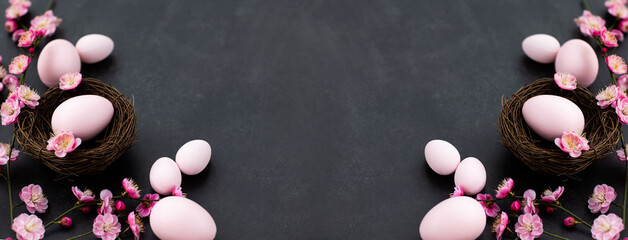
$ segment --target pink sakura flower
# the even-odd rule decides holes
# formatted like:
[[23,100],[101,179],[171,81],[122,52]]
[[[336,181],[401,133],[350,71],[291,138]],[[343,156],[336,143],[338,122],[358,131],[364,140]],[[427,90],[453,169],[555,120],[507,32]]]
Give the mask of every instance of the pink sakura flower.
[[583,136],[576,134],[575,131],[569,131],[564,133],[561,137],[555,139],[555,144],[563,151],[569,154],[572,158],[576,158],[580,156],[582,151],[589,150],[588,140]]
[[55,17],[52,10],[48,10],[42,15],[36,17],[31,20],[31,25],[30,29],[34,30],[38,36],[42,36],[46,37],[54,34],[57,26],[61,23],[62,19]]
[[558,73],[555,73],[554,78],[556,84],[562,89],[568,90],[572,90],[576,89],[577,85],[575,76],[571,74],[562,72]]
[[17,29],[17,30],[13,32],[12,36],[12,40],[14,41],[18,41],[21,36],[25,31],[21,29]]
[[511,191],[514,185],[514,181],[510,178],[506,179],[503,179],[501,183],[498,185],[498,189],[496,191],[496,198],[498,199],[502,199],[506,197]]
[[606,30],[605,21],[601,17],[591,14],[591,12],[587,10],[584,10],[582,16],[573,20],[578,25],[580,29],[582,34],[586,36],[599,36],[602,32]]
[[12,74],[20,74],[24,72],[28,66],[31,60],[28,56],[22,54],[18,56],[13,58],[12,61],[9,66],[9,72]]
[[10,33],[14,32],[17,28],[17,23],[13,20],[8,20],[6,21],[5,22],[5,30],[9,33]]
[[550,189],[546,189],[543,193],[541,197],[541,200],[545,202],[557,202],[559,197],[563,194],[564,190],[564,188],[563,186],[559,186],[556,190],[552,192]]
[[108,214],[113,212],[112,208],[113,200],[112,202],[113,195],[111,191],[107,189],[103,189],[100,193],[100,197],[102,205],[101,206],[97,211],[100,214]]
[[23,187],[19,195],[20,199],[25,202],[27,209],[30,213],[34,213],[36,211],[43,214],[48,207],[48,200],[44,195],[41,186],[33,184]]
[[609,56],[605,59],[606,64],[607,62],[608,67],[613,73],[618,74],[622,74],[626,73],[628,68],[625,63],[623,58],[614,54]]
[[143,224],[141,220],[141,218],[137,218],[135,214],[135,212],[130,212],[127,218],[127,223],[129,224],[129,228],[133,234],[134,236],[134,240],[139,240],[140,236],[140,233],[144,231],[143,228]]
[[24,7],[28,8],[32,5],[31,4],[30,0],[9,0],[10,5],[20,5]]
[[21,85],[16,89],[17,96],[21,103],[22,103],[32,109],[39,105],[38,101],[41,97],[34,91],[29,87],[25,85]]
[[626,153],[624,149],[625,148],[620,148],[620,149],[616,151],[616,152],[618,156],[618,160],[622,162],[626,162]]
[[80,83],[82,79],[82,75],[80,73],[76,72],[74,73],[68,73],[63,75],[60,79],[60,89],[64,90],[68,90],[75,89]]
[[22,213],[14,219],[12,226],[12,230],[16,232],[18,240],[36,240],[43,239],[45,231],[44,224],[43,226],[42,220],[32,213],[31,215],[24,213]]
[[98,215],[94,221],[93,226],[93,232],[95,236],[101,239],[106,240],[112,240],[116,239],[121,231],[121,225],[118,221],[118,217],[114,215],[109,213],[104,213],[106,214]]
[[617,195],[617,194],[613,188],[605,184],[597,185],[594,189],[594,191],[588,201],[588,207],[593,214],[598,212],[605,213],[607,212],[612,201],[614,201]]
[[[151,212],[153,207],[156,203],[158,201],[143,201],[137,206],[135,211],[136,211],[141,218],[149,216]],[[143,198],[145,200],[159,200],[159,195],[157,194],[145,194]]]
[[[0,66],[0,78],[4,78],[7,74],[6,68],[4,66]],[[0,88],[0,92],[2,90],[1,86]],[[1,58],[0,60],[1,62]]]
[[85,191],[81,191],[78,187],[74,186],[71,188],[73,193],[76,197],[80,203],[86,203],[91,202],[95,200],[95,197],[93,193],[90,189],[86,189]]
[[621,91],[626,91],[628,88],[628,74],[622,74],[617,80],[617,85]]
[[138,188],[138,186],[132,179],[128,178],[124,178],[122,182],[123,187],[125,191],[131,198],[136,199],[140,198],[140,191]]
[[[460,187],[454,187],[454,192],[450,194],[450,197],[453,197],[464,196],[464,192],[462,188]],[[173,196],[175,195],[175,191],[178,191],[176,190],[181,188],[179,187],[175,187],[173,191]]]
[[28,7],[24,7],[26,6],[15,4],[17,5],[10,5],[5,11],[5,17],[8,19],[15,19],[20,17],[24,15],[28,12]]
[[628,100],[627,98],[623,98],[618,100],[616,105],[615,108],[616,114],[618,115],[620,122],[624,124],[628,124]]
[[75,138],[72,132],[61,131],[61,133],[52,137],[48,140],[48,144],[46,149],[50,151],[54,151],[56,156],[60,158],[64,157],[69,153],[75,150],[82,142],[80,138]]
[[619,233],[624,230],[624,225],[621,218],[611,212],[610,214],[606,215],[603,214],[596,218],[591,229],[591,233],[593,238],[599,240],[617,240],[619,237]]
[[515,225],[515,231],[518,237],[522,240],[531,240],[540,237],[543,233],[543,225],[541,220],[539,216],[528,213],[519,216],[518,221]]
[[492,232],[496,232],[496,238],[497,240],[501,240],[502,238],[503,233],[507,227],[508,221],[508,215],[506,212],[502,211],[500,215],[497,215],[497,216],[494,220],[492,227]]
[[24,32],[20,37],[18,41],[18,47],[30,47],[35,40],[36,38],[36,36],[34,32],[29,30],[29,31]]
[[[500,207],[493,201],[479,201],[483,207],[487,216],[492,217],[496,217],[498,212],[500,211]],[[489,194],[478,194],[475,199],[482,200],[491,200],[493,199],[491,195]]]
[[[600,39],[605,46],[608,47],[617,47],[618,45],[618,41],[614,34],[610,31],[605,31],[600,35]],[[628,10],[627,8],[626,10]],[[625,7],[624,8],[625,10]]]
[[622,42],[624,39],[624,35],[622,31],[615,29],[614,29],[610,31],[615,37],[618,40],[616,41]]
[[[186,194],[182,192],[182,188],[178,186],[174,188],[172,192],[172,196],[182,197],[186,197]],[[456,194],[456,188],[454,191],[454,195]],[[457,193],[459,194],[463,193],[462,192]],[[461,196],[465,194],[463,194],[462,195],[458,195]],[[455,196],[451,196],[454,197],[456,197]],[[460,191],[462,191],[461,189]]]
[[9,160],[12,162],[16,161],[18,158],[19,153],[20,151],[14,148],[11,150],[11,154],[10,158],[8,153],[10,150],[10,144],[0,143],[0,165],[5,165]]
[[616,4],[609,7],[608,6],[608,11],[611,15],[616,17],[619,18],[624,19],[628,18],[628,9],[625,4]]
[[524,192],[523,197],[524,198],[523,203],[524,208],[523,211],[525,213],[537,214],[538,210],[538,208],[534,205],[536,196],[535,190],[529,189]]
[[605,3],[604,3],[607,8],[609,8],[613,6],[618,4],[622,4],[622,5],[626,4],[626,0],[606,0]]
[[7,98],[5,102],[0,105],[0,110],[1,124],[3,125],[7,125],[15,123],[20,112],[21,108],[19,100],[18,99],[9,97],[10,98]]
[[2,84],[3,84],[11,91],[12,91],[19,85],[19,81],[16,76],[9,74],[5,76],[4,76],[2,80]]

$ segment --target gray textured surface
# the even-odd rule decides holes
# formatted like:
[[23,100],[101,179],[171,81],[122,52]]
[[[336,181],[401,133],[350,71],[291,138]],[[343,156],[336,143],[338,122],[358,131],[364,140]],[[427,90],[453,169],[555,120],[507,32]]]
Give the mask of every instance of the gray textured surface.
[[[586,200],[596,184],[607,183],[618,189],[623,189],[623,166],[609,157],[581,174],[582,182],[536,176],[503,149],[496,129],[502,96],[508,97],[524,84],[553,74],[553,66],[534,63],[523,55],[519,44],[527,35],[549,32],[562,42],[581,37],[572,20],[581,14],[581,6],[575,1],[260,1],[59,1],[53,10],[63,21],[54,37],[76,42],[84,34],[99,33],[111,36],[116,45],[112,56],[100,63],[82,66],[84,76],[99,78],[135,99],[139,123],[138,143],[121,159],[100,175],[54,182],[55,174],[36,161],[25,157],[13,166],[14,189],[32,183],[41,184],[50,201],[49,210],[41,216],[46,222],[72,205],[74,199],[69,186],[118,189],[123,177],[133,177],[147,192],[149,166],[160,157],[174,157],[179,147],[190,139],[206,139],[214,149],[209,169],[196,176],[184,176],[182,186],[188,196],[206,208],[217,222],[219,239],[417,239],[419,223],[426,212],[453,190],[453,176],[438,176],[424,163],[423,148],[428,141],[436,138],[445,139],[457,146],[463,157],[474,156],[483,161],[488,171],[487,193],[504,177],[513,177],[519,194],[532,186],[539,192],[548,187],[567,186],[562,203],[592,222],[594,215],[586,213]],[[49,229],[46,239],[62,239],[91,230],[92,215],[72,213],[76,225],[69,230]],[[580,239],[590,236],[584,227],[569,231],[560,226],[565,214],[558,212],[554,216],[544,217],[547,230]],[[9,235],[6,184],[0,184],[0,238]],[[6,62],[18,52],[5,33],[0,39],[0,53]],[[591,90],[596,91],[608,82],[608,73],[602,70]],[[42,92],[46,89],[32,70],[27,81]],[[45,2],[35,1],[31,10],[38,15],[45,7]],[[603,14],[602,1],[591,1],[594,13]],[[12,128],[2,127],[0,132],[6,142]],[[155,239],[148,228],[143,239]],[[493,239],[487,229],[481,239]]]

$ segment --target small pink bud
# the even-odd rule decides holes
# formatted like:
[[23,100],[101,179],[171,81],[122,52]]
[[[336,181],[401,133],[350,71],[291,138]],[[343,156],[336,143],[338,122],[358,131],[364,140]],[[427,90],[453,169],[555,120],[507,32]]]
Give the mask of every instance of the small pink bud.
[[32,48],[29,48],[29,53],[33,53],[35,51],[34,48],[30,47]]
[[602,53],[607,53],[608,49],[607,51],[607,48],[603,48],[601,49]]
[[116,204],[115,206],[117,211],[120,212],[124,211],[126,209],[125,205],[122,201],[118,200],[117,199]]
[[67,228],[71,226],[72,225],[72,221],[71,218],[67,217],[63,217],[59,222],[59,224],[63,227]]
[[545,211],[549,214],[551,214],[555,212],[556,208],[550,206],[546,206]]
[[520,202],[517,200],[518,201],[513,201],[513,202],[510,207],[511,210],[516,213],[517,212],[520,210],[521,206]]
[[564,225],[567,227],[574,227],[577,223],[577,221],[572,217],[566,217],[564,220]]
[[7,20],[5,23],[5,30],[10,33],[14,32],[17,28],[17,23],[13,20]]
[[90,212],[91,208],[88,206],[80,208],[80,211],[84,214],[86,214]]

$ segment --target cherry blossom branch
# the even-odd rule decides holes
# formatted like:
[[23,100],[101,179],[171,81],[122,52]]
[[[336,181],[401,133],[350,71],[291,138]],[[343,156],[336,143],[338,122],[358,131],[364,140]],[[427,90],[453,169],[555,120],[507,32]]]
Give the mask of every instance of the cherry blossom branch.
[[550,206],[555,207],[564,211],[573,217],[580,222],[581,222],[585,225],[590,228],[592,227],[590,224],[583,220],[579,217],[570,211],[560,205],[559,205],[552,203],[548,203],[544,202],[543,204]]
[[557,238],[565,240],[569,240],[568,238],[562,237],[558,235],[550,233],[546,231],[543,231],[544,234],[551,236],[555,238]]
[[53,224],[66,215],[76,209],[80,209],[79,208],[91,205],[93,205],[95,204],[91,202],[89,203],[84,203],[77,205],[74,206],[51,221],[44,226],[44,228],[46,228]]
[[588,4],[586,0],[582,0],[583,5],[585,9],[590,11],[589,5]]
[[[10,221],[11,225],[13,224],[14,214],[13,202],[12,191],[10,173],[10,165],[11,161],[10,158],[7,162],[6,166],[7,172],[7,181],[6,179],[8,190],[9,203],[10,215]],[[9,159],[14,146],[14,145],[16,137],[15,133],[13,133],[11,144],[9,151]]]
[[50,10],[52,7],[54,0],[50,0],[45,10],[44,11],[44,12]]
[[81,238],[92,234],[94,232],[92,231],[85,233],[71,238],[65,239],[67,240],[71,240]]

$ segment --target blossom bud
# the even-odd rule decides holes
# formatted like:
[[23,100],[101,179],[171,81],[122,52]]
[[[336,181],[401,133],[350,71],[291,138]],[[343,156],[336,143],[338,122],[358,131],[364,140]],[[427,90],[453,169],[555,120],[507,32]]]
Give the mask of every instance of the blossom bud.
[[84,214],[86,214],[90,212],[90,210],[91,210],[89,206],[86,206],[81,208],[80,207],[80,211]]
[[556,208],[550,206],[546,206],[545,211],[549,214],[551,214],[555,212]]
[[29,53],[33,53],[35,51],[33,47],[29,48]]
[[67,228],[71,226],[72,225],[72,221],[71,218],[67,217],[63,217],[59,222],[59,224],[63,227]]
[[601,49],[602,53],[607,53],[608,49],[607,51],[607,48],[602,47],[604,48]]
[[120,212],[124,211],[126,209],[125,205],[122,201],[118,200],[117,199],[116,204],[115,206],[117,211]]
[[520,202],[517,199],[515,202],[514,200],[510,207],[511,210],[516,213],[517,212],[520,210],[521,206]]
[[564,225],[567,227],[574,227],[577,223],[577,221],[572,217],[566,217],[564,220]]
[[14,32],[17,28],[17,23],[13,20],[7,20],[5,23],[5,30],[10,33]]

